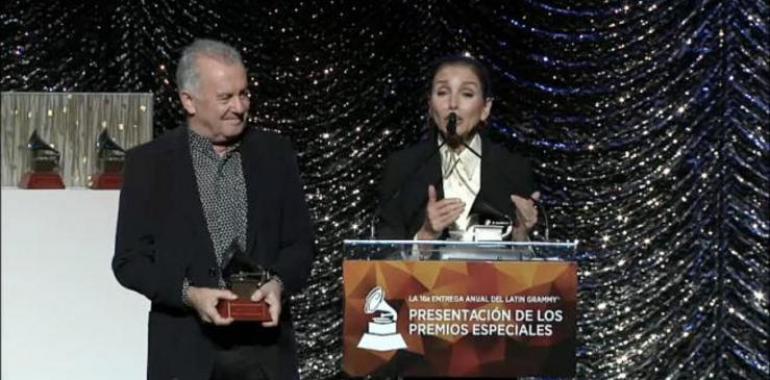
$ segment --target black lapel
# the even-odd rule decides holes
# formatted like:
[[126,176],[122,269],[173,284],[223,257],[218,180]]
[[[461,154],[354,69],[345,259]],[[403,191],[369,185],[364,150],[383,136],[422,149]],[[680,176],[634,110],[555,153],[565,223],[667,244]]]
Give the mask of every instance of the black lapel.
[[477,209],[480,199],[495,207],[498,211],[506,213],[513,218],[515,214],[512,203],[510,199],[510,193],[512,189],[505,171],[511,169],[505,167],[508,163],[506,157],[506,152],[502,146],[493,143],[484,133],[480,134],[482,146],[481,173],[480,190],[477,196],[472,209]]
[[[431,183],[436,188],[438,200],[443,198],[443,184],[441,172],[441,158],[440,153],[436,151],[438,147],[435,139],[429,139],[420,143],[412,156],[407,160],[413,164],[408,170],[407,175],[412,177],[408,184],[404,184],[404,190],[401,195],[405,220],[409,221],[409,231],[418,229],[423,222],[425,217],[425,208],[428,196],[428,187]],[[414,170],[420,170],[415,173]]]
[[172,150],[167,157],[170,162],[168,166],[171,170],[170,176],[174,176],[172,180],[174,189],[174,194],[177,194],[176,201],[176,206],[186,215],[185,219],[189,220],[196,235],[200,237],[213,257],[215,256],[213,242],[209,233],[203,210],[198,188],[191,156],[188,131],[187,126],[183,125],[170,132],[168,132],[174,134],[172,140]]

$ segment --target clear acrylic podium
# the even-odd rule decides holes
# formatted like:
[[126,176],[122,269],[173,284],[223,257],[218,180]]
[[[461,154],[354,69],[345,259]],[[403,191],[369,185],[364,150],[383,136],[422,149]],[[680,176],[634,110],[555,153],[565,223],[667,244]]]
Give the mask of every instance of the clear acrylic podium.
[[343,329],[343,365],[345,373],[354,377],[375,377],[508,378],[533,376],[574,377],[576,369],[577,325],[577,242],[492,242],[389,240],[344,240],[345,258],[343,265],[344,312]]

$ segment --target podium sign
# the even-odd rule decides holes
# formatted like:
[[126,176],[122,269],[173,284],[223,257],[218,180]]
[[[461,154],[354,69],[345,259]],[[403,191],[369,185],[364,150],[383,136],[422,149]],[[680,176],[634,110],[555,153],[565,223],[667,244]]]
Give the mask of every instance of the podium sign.
[[344,371],[351,376],[377,375],[421,377],[425,376],[456,377],[505,378],[529,376],[570,377],[575,376],[577,264],[565,261],[458,261],[346,260],[343,265],[345,302],[344,317]]

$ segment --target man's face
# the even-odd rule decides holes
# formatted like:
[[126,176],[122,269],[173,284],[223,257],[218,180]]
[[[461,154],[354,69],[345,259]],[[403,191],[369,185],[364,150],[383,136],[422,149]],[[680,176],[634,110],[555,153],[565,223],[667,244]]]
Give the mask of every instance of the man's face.
[[190,92],[182,91],[180,97],[189,116],[188,120],[191,128],[200,135],[207,138],[215,145],[222,145],[237,139],[245,128],[250,103],[246,70],[241,64],[230,64],[205,56],[200,56],[196,60],[199,76],[198,88]]

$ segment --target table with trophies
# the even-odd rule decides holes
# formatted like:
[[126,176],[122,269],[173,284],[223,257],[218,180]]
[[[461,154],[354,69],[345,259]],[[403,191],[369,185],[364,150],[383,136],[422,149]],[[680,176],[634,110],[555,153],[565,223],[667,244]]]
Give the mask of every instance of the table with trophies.
[[134,379],[145,377],[148,300],[135,293],[127,291],[118,284],[111,270],[118,205],[125,149],[152,139],[152,95],[119,93],[2,93],[2,255],[2,364],[0,378],[21,378]]
[[[33,132],[28,144],[29,164],[17,187],[3,187],[2,192],[2,328],[3,378],[59,378],[66,373],[68,378],[116,378],[116,372],[126,379],[142,377],[146,350],[146,300],[120,287],[110,271],[119,196],[119,191],[100,191],[106,189],[119,189],[122,183],[121,171],[124,152],[103,130],[95,144],[99,159],[90,188],[77,187],[65,188],[59,169],[59,152]],[[41,358],[45,358],[46,365],[39,365]]]

